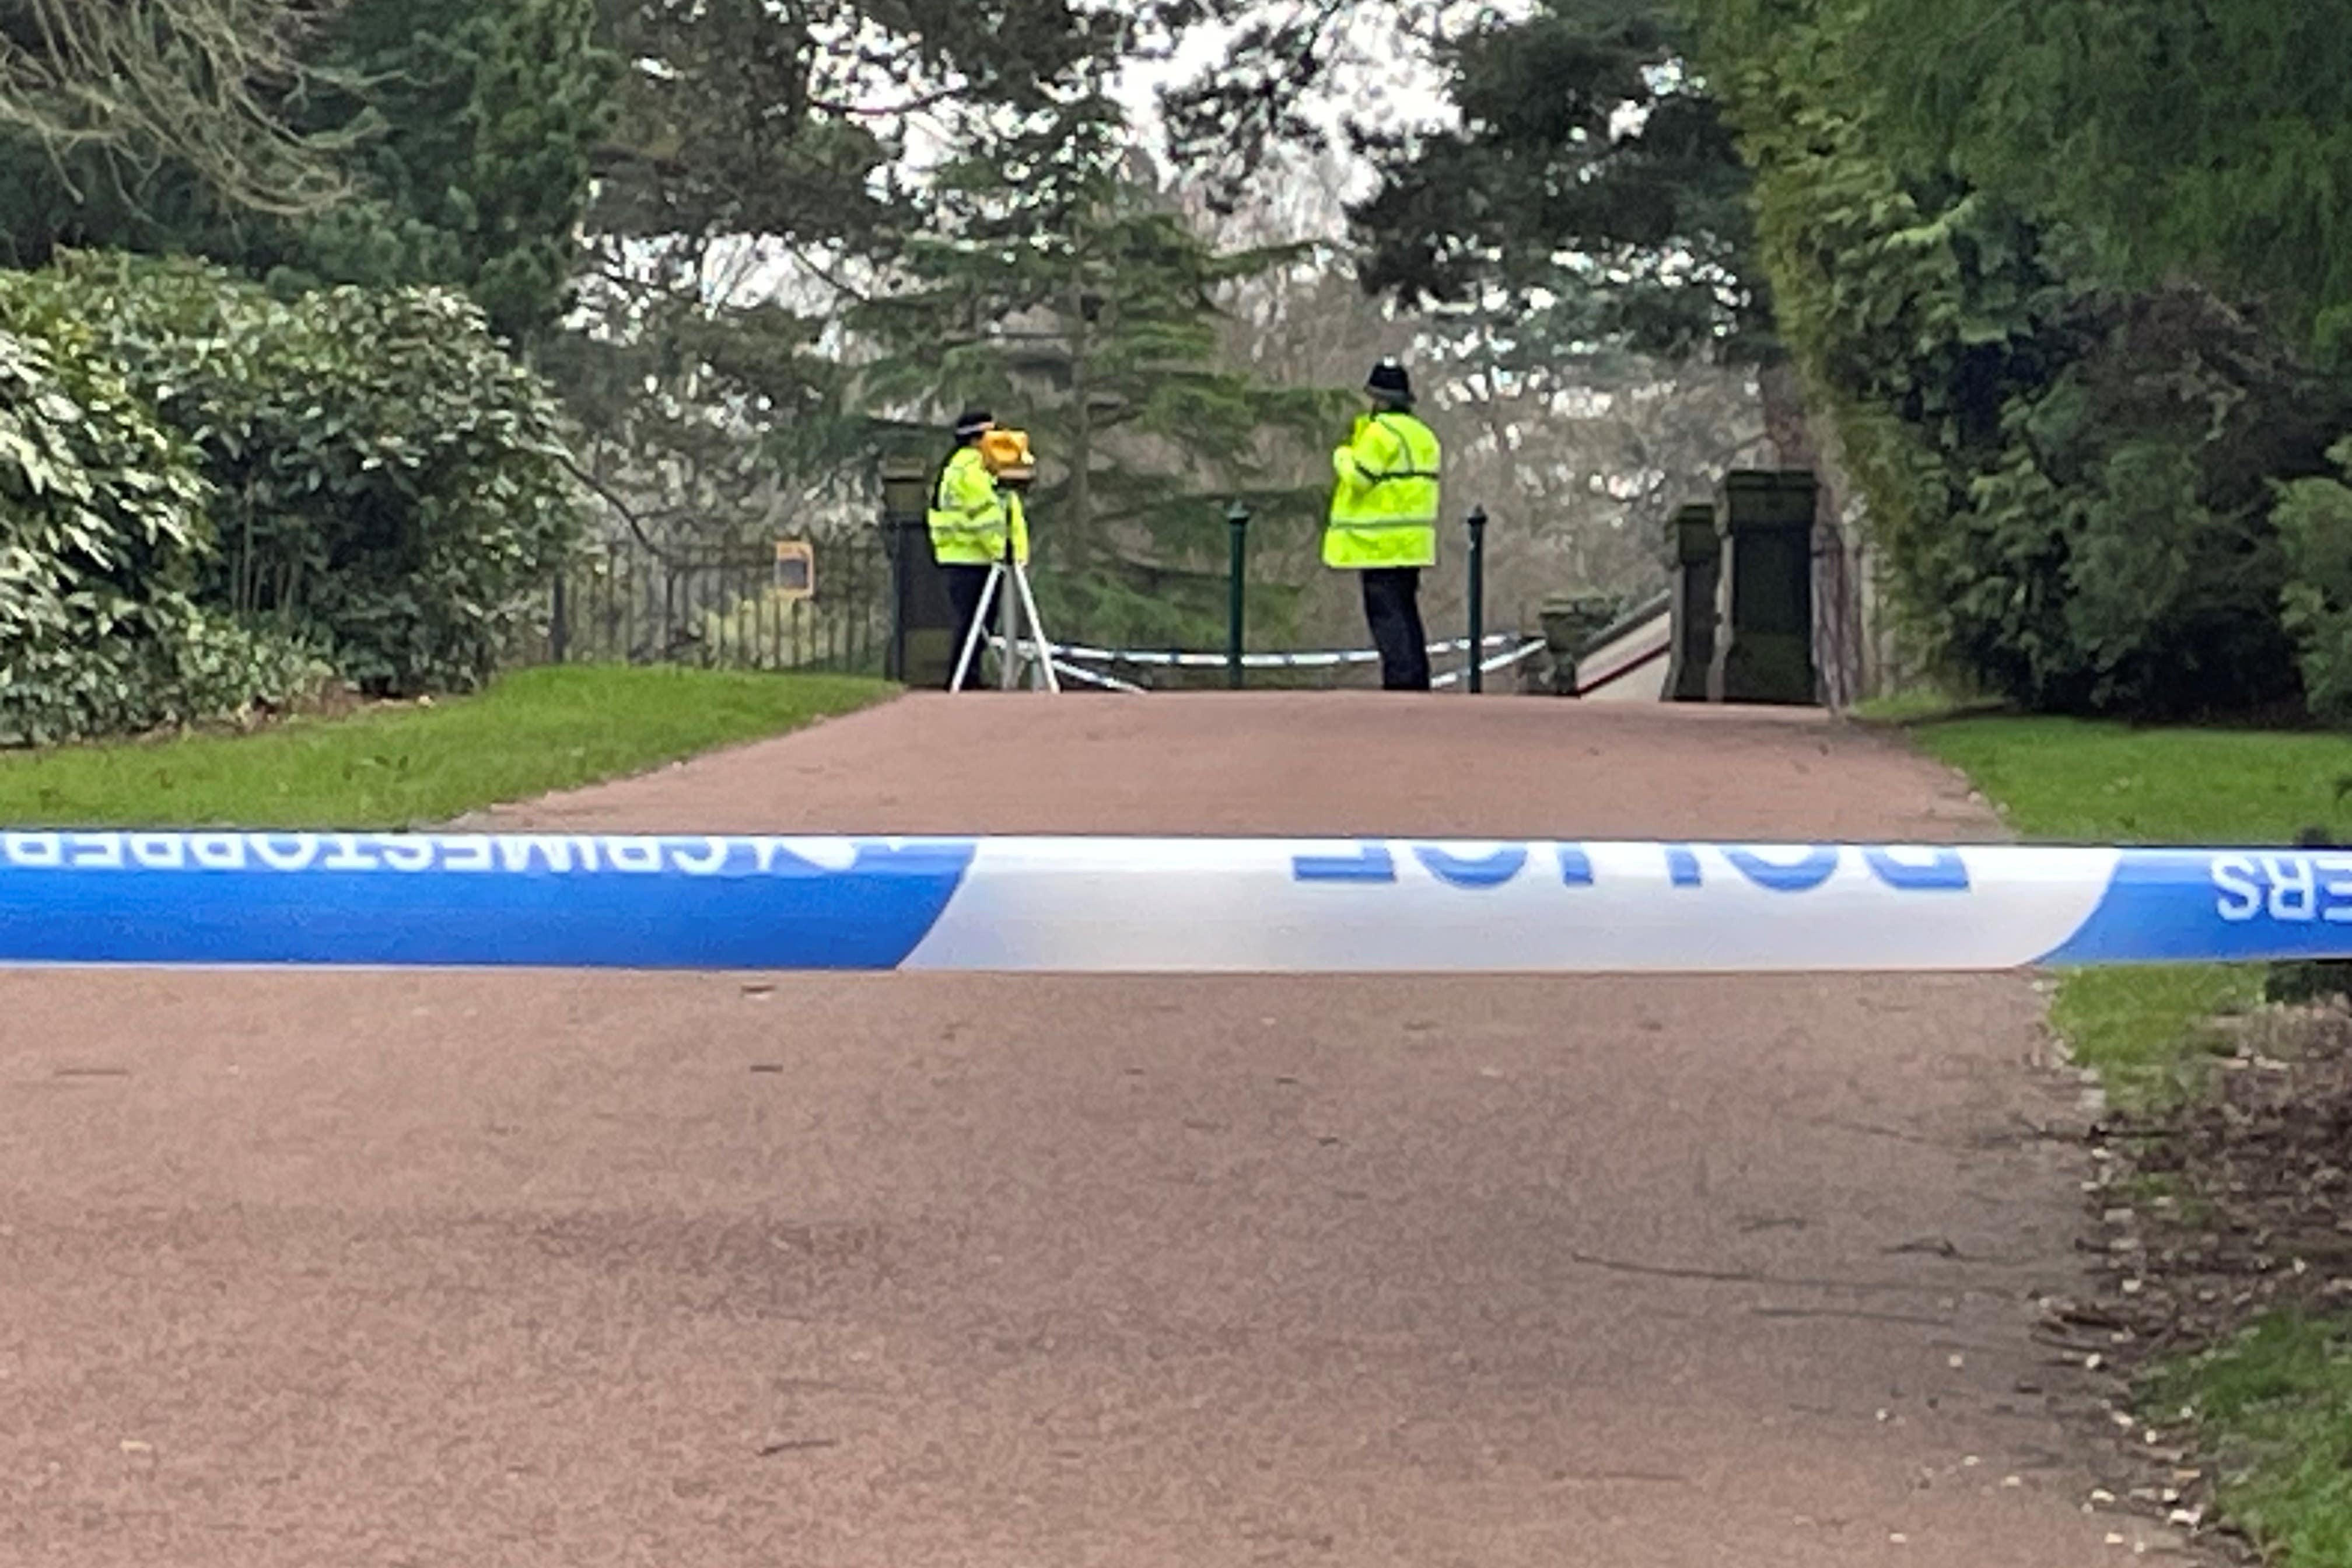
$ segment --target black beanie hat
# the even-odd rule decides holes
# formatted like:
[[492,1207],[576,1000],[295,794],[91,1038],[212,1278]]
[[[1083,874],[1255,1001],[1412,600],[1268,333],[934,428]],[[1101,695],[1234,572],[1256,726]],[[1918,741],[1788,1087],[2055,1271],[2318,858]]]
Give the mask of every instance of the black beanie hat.
[[1368,377],[1367,391],[1385,396],[1409,400],[1412,395],[1409,375],[1403,367],[1393,359],[1386,359],[1375,365]]

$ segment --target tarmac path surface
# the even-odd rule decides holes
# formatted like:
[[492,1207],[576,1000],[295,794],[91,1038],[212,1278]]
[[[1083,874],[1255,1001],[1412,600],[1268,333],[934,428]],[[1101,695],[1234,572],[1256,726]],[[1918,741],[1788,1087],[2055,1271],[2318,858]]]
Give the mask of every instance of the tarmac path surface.
[[[2074,1090],[2045,1067],[2039,997],[2024,978],[1377,979],[0,972],[0,1563],[56,1568],[331,1568],[1404,1565],[1419,1568],[2084,1564],[2123,1560],[2146,1529],[2081,1510],[2092,1478],[2032,1323],[2038,1295],[2077,1289],[2082,1169],[2063,1135]],[[1813,716],[1355,694],[1031,698],[913,696],[796,736],[487,816],[499,824],[618,830],[1013,831],[1967,839],[2000,833],[1958,781],[1883,738]]]

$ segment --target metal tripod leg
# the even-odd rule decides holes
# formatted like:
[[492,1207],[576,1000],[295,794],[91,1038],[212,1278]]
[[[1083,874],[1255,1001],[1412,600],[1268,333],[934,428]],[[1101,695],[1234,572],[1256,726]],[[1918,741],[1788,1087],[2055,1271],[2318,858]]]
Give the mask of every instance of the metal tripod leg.
[[1013,568],[1013,579],[1022,606],[1027,619],[1038,672],[1045,691],[1058,694],[1061,689],[1054,668],[1051,647],[1039,616],[1025,568],[1017,563]]
[[961,649],[949,689],[950,692],[960,692],[975,664],[979,645],[987,626],[989,611],[1004,573],[1004,567],[1000,563],[992,564],[978,607]]
[[1009,565],[1000,562],[991,566],[972,624],[964,640],[949,689],[959,693],[976,671],[979,647],[989,632],[991,608],[1000,610],[1003,624],[995,637],[1002,645],[999,651],[1002,686],[1009,691],[1019,684],[1019,663],[1024,647],[1020,623],[1024,616],[1027,624],[1026,647],[1036,663],[1033,687],[1056,695],[1062,691],[1024,565],[1016,562]]

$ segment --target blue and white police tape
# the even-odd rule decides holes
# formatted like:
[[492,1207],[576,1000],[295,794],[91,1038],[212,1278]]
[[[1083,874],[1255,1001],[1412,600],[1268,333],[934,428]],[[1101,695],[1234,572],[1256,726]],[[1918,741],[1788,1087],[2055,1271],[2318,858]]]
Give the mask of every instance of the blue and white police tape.
[[[1528,640],[1518,647],[1484,660],[1477,666],[1482,674],[1491,674],[1523,662],[1547,647],[1549,644],[1542,638]],[[1436,676],[1431,683],[1433,689],[1446,689],[1464,681],[1467,668],[1457,668]]]
[[[1224,652],[1109,648],[1081,645],[1050,644],[1049,648],[1056,659],[1079,659],[1096,663],[1160,668],[1227,668],[1231,657]],[[1241,662],[1247,668],[1320,668],[1378,663],[1381,656],[1375,648],[1245,653]],[[1469,650],[1469,638],[1458,637],[1427,643],[1425,651],[1433,658]],[[1512,642],[1517,635],[1506,632],[1484,637],[1481,648],[1503,647]]]
[[957,838],[0,832],[0,965],[266,965],[1202,973],[1981,971],[2023,966],[2352,956],[2352,852],[2068,847],[1133,838]]
[[[1059,657],[1053,657],[1050,663],[1059,677],[1098,689],[1136,695],[1150,695],[1146,688],[1070,663]],[[1016,647],[1021,659],[1035,659],[1040,644],[1031,639],[1016,639]],[[1004,646],[1003,636],[990,636],[985,641],[991,650],[1002,656]],[[1053,645],[1045,645],[1050,655]]]

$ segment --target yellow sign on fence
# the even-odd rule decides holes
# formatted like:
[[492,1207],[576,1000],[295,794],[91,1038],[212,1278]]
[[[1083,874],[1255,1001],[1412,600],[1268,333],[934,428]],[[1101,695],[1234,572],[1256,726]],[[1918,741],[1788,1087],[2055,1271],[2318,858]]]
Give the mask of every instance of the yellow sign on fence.
[[777,596],[791,600],[805,600],[813,597],[814,591],[814,565],[813,546],[807,540],[775,540],[774,591]]

